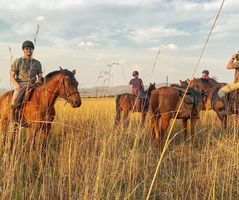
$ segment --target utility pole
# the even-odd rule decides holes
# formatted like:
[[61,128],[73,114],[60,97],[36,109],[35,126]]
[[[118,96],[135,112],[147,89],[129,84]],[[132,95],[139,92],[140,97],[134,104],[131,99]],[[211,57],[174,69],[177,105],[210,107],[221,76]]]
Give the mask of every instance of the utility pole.
[[109,83],[112,83],[111,80],[113,78],[112,71],[112,67],[115,65],[120,65],[120,63],[114,62],[110,63],[112,64],[107,64],[108,68],[109,66],[108,77],[108,86],[109,88],[111,84]]
[[166,76],[166,86],[168,86],[168,76]]

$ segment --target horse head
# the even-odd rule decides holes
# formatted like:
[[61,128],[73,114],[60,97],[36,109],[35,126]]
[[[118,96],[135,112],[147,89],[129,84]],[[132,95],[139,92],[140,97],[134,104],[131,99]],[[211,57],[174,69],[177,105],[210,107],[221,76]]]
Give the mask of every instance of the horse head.
[[204,94],[206,89],[205,85],[201,79],[197,79],[195,78],[189,81],[190,87],[198,91],[203,94],[203,92]]
[[70,71],[69,71],[66,69],[59,68],[62,75],[62,78],[60,87],[59,92],[59,96],[63,98],[69,103],[70,103],[73,108],[76,108],[81,106],[82,102],[81,103],[81,98],[78,89],[78,85],[79,85],[76,79],[75,78],[76,70]]
[[152,94],[150,93],[157,88],[155,86],[156,84],[155,83],[151,84],[153,83],[150,83],[148,88],[147,91],[148,94]]
[[180,80],[180,87],[185,88],[187,88],[188,84],[188,79],[184,81],[182,80]]
[[152,91],[156,89],[155,84],[156,83],[151,84],[153,83],[150,83],[148,88],[146,89],[145,94],[145,98],[151,97],[150,96]]

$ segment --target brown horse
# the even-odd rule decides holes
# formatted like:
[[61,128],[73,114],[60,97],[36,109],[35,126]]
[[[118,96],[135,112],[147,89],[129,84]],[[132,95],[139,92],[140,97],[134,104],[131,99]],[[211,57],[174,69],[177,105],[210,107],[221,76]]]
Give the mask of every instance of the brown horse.
[[[156,135],[158,136],[158,144],[160,145],[162,139],[169,125],[171,119],[174,118],[178,108],[183,96],[179,89],[175,87],[161,87],[152,92],[149,105],[149,109],[151,117],[151,126],[152,130],[151,135],[151,144],[154,140]],[[178,114],[177,119],[182,119],[185,137],[187,133],[187,121],[190,120],[191,124],[191,136],[192,134],[191,141],[195,132],[195,126],[196,122],[199,117],[199,113],[203,108],[203,98],[202,94],[197,91],[193,89],[190,89],[189,93],[193,96],[195,104],[189,104],[184,101],[180,109]],[[159,121],[161,117],[161,128],[159,128]]]
[[[29,133],[29,139],[32,141],[33,147],[35,142],[35,136],[36,132],[41,131],[41,136],[43,140],[42,151],[45,156],[46,150],[46,146],[49,134],[51,127],[51,123],[54,119],[55,115],[55,110],[54,105],[58,97],[64,98],[74,108],[80,107],[81,103],[80,95],[77,88],[78,84],[74,76],[76,71],[74,69],[73,72],[59,68],[61,70],[49,73],[45,78],[43,84],[34,88],[30,98],[24,104],[22,111],[22,117],[25,122],[28,126],[30,130]],[[4,144],[6,140],[6,135],[8,127],[9,122],[12,120],[10,115],[11,111],[11,102],[13,91],[7,91],[0,99],[0,108],[1,124],[2,132],[4,132]],[[12,147],[17,131],[14,131],[11,141],[11,147]]]
[[[238,114],[239,112],[239,107],[237,106],[239,102],[239,94],[234,92],[229,94],[228,93],[227,99],[220,99],[218,95],[218,93],[219,89],[223,86],[227,84],[225,83],[220,83],[215,80],[211,78],[207,79],[200,78],[198,79],[194,79],[190,81],[190,87],[194,88],[200,92],[204,92],[206,97],[205,104],[205,110],[209,110],[213,109],[216,113],[222,123],[223,128],[226,129],[227,127],[227,121],[229,114]],[[225,112],[226,108],[225,107],[225,100],[228,101],[228,109],[226,109],[230,112],[228,113]]]
[[149,87],[145,92],[145,94],[143,98],[141,98],[137,97],[132,94],[128,93],[121,94],[116,97],[116,108],[115,125],[117,125],[120,123],[121,119],[121,115],[123,112],[123,119],[126,126],[128,125],[128,117],[130,112],[141,112],[142,114],[142,119],[141,124],[143,125],[145,121],[147,110],[148,112],[148,107],[149,101],[152,91],[156,89],[155,84],[156,83],[152,84],[150,83]]

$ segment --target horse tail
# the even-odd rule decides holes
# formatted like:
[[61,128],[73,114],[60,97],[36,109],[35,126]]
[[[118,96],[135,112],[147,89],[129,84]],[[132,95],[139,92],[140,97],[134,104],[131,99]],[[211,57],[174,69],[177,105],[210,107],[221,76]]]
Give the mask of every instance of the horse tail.
[[120,121],[121,113],[120,100],[122,95],[118,95],[116,98],[116,112],[115,121],[115,125],[118,125]]
[[6,92],[2,95],[0,97],[0,117],[1,119],[3,115],[6,116],[8,116],[11,110],[10,109],[11,101],[13,93],[13,91],[8,91]]

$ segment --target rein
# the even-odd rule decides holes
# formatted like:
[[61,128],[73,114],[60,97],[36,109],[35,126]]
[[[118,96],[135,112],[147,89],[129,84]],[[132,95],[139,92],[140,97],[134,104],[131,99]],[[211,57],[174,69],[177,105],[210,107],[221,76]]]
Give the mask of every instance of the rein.
[[79,94],[79,91],[68,94],[67,95],[66,88],[64,83],[64,79],[63,77],[60,84],[62,85],[60,86],[64,88],[64,91],[65,95],[60,95],[59,93],[50,91],[50,89],[49,91],[47,87],[46,86],[46,91],[49,93],[56,95],[58,97],[60,97],[64,99],[69,103],[69,102],[73,102],[72,101],[70,98],[70,96],[74,95],[75,94]]

